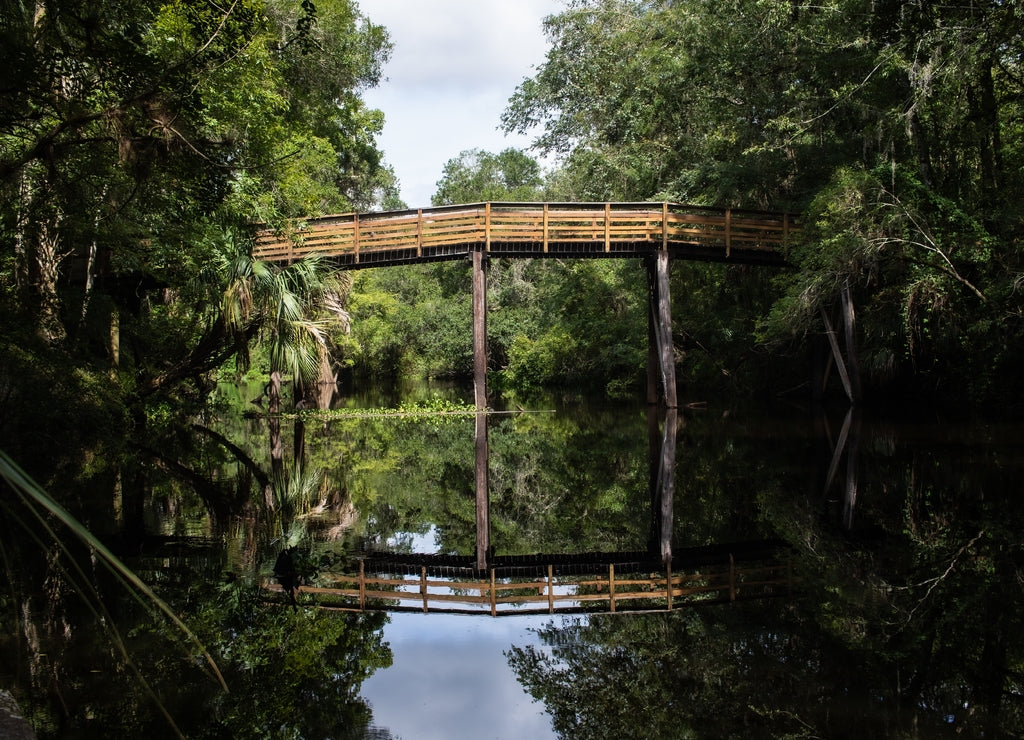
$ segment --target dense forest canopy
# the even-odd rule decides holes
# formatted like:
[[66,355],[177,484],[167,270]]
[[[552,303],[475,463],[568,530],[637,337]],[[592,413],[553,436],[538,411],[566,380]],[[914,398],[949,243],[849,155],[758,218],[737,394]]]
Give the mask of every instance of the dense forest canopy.
[[805,236],[790,256],[797,270],[778,276],[772,307],[754,334],[774,346],[786,337],[820,331],[817,315],[844,289],[852,291],[860,314],[865,371],[877,385],[963,391],[978,399],[1013,380],[1021,358],[1020,248],[1022,187],[1022,25],[1017,2],[974,2],[956,5],[885,2],[639,2],[619,0],[575,0],[545,22],[551,46],[544,65],[517,89],[503,118],[506,129],[524,131],[541,125],[538,147],[565,157],[556,178],[563,197],[600,200],[661,200],[793,210],[805,214]]
[[[518,153],[467,150],[447,163],[434,203],[484,200],[617,201],[668,200],[687,203],[793,211],[803,215],[803,233],[787,254],[793,269],[776,272],[678,263],[673,276],[674,331],[681,376],[694,388],[760,393],[806,387],[808,357],[823,343],[824,323],[845,294],[856,311],[857,346],[867,398],[940,395],[950,403],[1004,402],[1022,363],[1021,273],[1022,45],[1018,2],[987,2],[945,7],[927,3],[637,2],[630,0],[574,0],[544,22],[550,45],[545,62],[514,91],[502,121],[507,131],[536,132],[536,149],[557,163],[537,184]],[[617,390],[635,388],[642,380],[645,307],[630,296],[642,289],[635,265],[499,264],[492,269],[492,365],[502,383],[523,390],[538,383],[592,381]],[[465,373],[468,341],[449,341],[440,354],[416,352],[425,324],[411,318],[408,332],[391,337],[407,365],[442,374]],[[451,269],[421,270],[433,296],[452,276]],[[357,367],[379,366],[370,354],[353,358]],[[463,326],[466,306],[451,315]],[[360,284],[384,284],[369,275]],[[402,300],[423,306],[405,291]]]
[[[201,401],[203,377],[261,337],[322,337],[312,323],[305,334],[285,331],[284,324],[308,313],[300,304],[329,294],[312,264],[291,272],[253,264],[248,257],[251,225],[328,212],[376,208],[396,202],[396,182],[375,142],[384,117],[365,105],[359,93],[378,82],[391,48],[385,30],[363,16],[354,2],[333,0],[314,2],[244,1],[228,5],[140,0],[97,4],[71,1],[15,2],[2,6],[0,61],[6,71],[0,92],[0,275],[4,345],[0,367],[8,410],[45,411],[47,396],[90,397],[109,412],[122,406],[139,410],[140,399],[184,393]],[[5,433],[20,439],[17,416],[11,412]]]

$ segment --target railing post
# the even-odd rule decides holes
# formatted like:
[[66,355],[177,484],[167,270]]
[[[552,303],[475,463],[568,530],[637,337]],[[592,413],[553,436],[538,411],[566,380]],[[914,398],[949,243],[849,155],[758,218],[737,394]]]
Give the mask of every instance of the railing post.
[[495,573],[494,568],[490,568],[490,597],[491,615],[492,617],[496,616],[496,605],[495,580]]
[[548,253],[549,235],[549,204],[545,202],[543,205],[542,230],[543,253]]
[[668,203],[663,201],[662,206],[662,249],[667,251],[668,245]]
[[427,577],[427,571],[426,566],[421,566],[420,587],[423,603],[423,612],[428,613],[428,600]]
[[604,228],[604,233],[605,253],[610,252],[610,231],[611,209],[611,204],[608,202],[605,203]]
[[615,605],[615,582],[614,563],[609,563],[609,592],[610,610],[613,614],[616,608]]
[[666,564],[666,598],[667,608],[670,612],[673,608],[672,569],[671,559]]
[[725,214],[725,232],[726,254],[726,258],[730,257],[731,247],[731,208],[727,208]]
[[360,246],[360,225],[359,214],[355,213],[353,216],[353,243],[355,258],[355,262],[359,264]]
[[422,231],[423,225],[423,213],[422,209],[417,209],[417,256],[422,257],[423,239],[423,235]]
[[489,253],[491,244],[491,202],[485,202],[485,251]]
[[365,561],[360,557],[359,566],[359,601],[360,611],[365,611]]
[[547,585],[549,613],[553,613],[554,611],[553,579],[553,565],[549,564],[547,567]]

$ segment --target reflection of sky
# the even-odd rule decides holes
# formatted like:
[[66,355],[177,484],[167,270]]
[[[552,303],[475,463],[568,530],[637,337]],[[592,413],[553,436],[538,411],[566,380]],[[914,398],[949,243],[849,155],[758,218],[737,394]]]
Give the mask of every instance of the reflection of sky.
[[384,631],[384,637],[393,650],[394,662],[390,668],[378,671],[362,684],[362,696],[372,706],[374,726],[389,730],[393,737],[414,740],[473,738],[542,740],[555,737],[543,705],[535,702],[519,685],[503,653],[511,647],[538,643],[536,635],[528,630],[548,624],[550,617],[524,616],[501,617],[436,614],[394,613]]

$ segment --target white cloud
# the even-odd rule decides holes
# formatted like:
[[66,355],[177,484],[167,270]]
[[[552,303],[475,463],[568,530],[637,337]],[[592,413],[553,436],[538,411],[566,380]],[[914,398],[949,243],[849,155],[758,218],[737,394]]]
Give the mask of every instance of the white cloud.
[[364,15],[387,28],[394,47],[382,85],[365,93],[367,104],[385,111],[385,129],[378,142],[399,177],[403,198],[411,208],[428,205],[445,163],[463,150],[478,148],[495,152],[509,146],[528,148],[529,137],[506,136],[498,130],[501,114],[516,86],[542,63],[547,48],[541,19],[562,9],[562,0],[362,0],[359,5]]
[[514,740],[525,737],[538,740],[554,737],[550,717],[545,714],[543,705],[533,701],[516,680],[504,654],[513,645],[537,644],[537,637],[528,630],[548,623],[549,617],[507,617],[406,614],[392,614],[383,634],[393,649],[394,662],[391,667],[377,672],[364,682],[361,694],[372,706],[374,725],[388,729],[396,737],[424,740],[456,740],[460,738],[490,738]]

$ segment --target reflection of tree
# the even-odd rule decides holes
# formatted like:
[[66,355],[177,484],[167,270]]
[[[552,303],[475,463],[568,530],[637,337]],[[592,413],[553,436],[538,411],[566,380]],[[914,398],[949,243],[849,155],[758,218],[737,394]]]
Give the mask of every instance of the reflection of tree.
[[[1024,732],[1024,598],[1022,582],[1024,510],[1016,481],[1018,450],[1001,455],[998,434],[972,446],[963,440],[915,440],[891,429],[866,429],[860,447],[856,529],[843,529],[842,498],[806,490],[806,467],[783,465],[786,444],[730,432],[713,444],[697,436],[701,424],[690,424],[684,458],[706,487],[701,493],[691,479],[679,504],[684,520],[702,538],[725,538],[735,530],[737,510],[750,525],[785,538],[798,549],[803,594],[795,601],[705,608],[668,616],[630,616],[541,630],[545,648],[514,648],[507,657],[525,688],[546,705],[561,736],[577,738],[637,736],[662,737],[1020,737]],[[763,457],[778,455],[772,467],[739,465],[759,449]],[[757,495],[744,497],[735,481],[758,474]],[[729,465],[709,453],[715,448],[728,453]]]
[[371,718],[370,708],[358,697],[362,682],[376,670],[391,665],[391,651],[381,639],[386,617],[381,614],[342,614],[323,611],[271,607],[262,602],[257,588],[226,586],[211,594],[196,617],[201,633],[218,652],[231,693],[218,695],[208,703],[209,716],[216,717],[217,732],[210,735],[236,738],[295,737],[362,738]]
[[[765,736],[764,728],[773,725],[766,715],[784,707],[775,702],[777,696],[792,687],[798,674],[787,665],[798,653],[786,633],[770,629],[756,606],[655,615],[591,619],[589,624],[576,624],[564,630],[551,625],[539,632],[548,648],[513,648],[507,656],[520,681],[534,697],[543,701],[553,719],[553,727],[561,737],[582,739],[636,737],[667,738],[702,737],[715,738]],[[799,712],[774,727],[785,732],[799,731],[802,725]],[[772,604],[774,623],[778,618],[778,604]]]
[[[582,418],[575,408],[567,412],[492,416],[489,421],[490,477],[492,542],[503,555],[551,551],[641,549],[646,545],[649,511],[643,414],[638,412],[624,424],[622,413],[607,413],[596,419]],[[328,432],[307,444],[311,457],[343,482],[362,517],[362,533],[370,543],[392,541],[397,533],[423,533],[435,526],[440,552],[467,554],[475,552],[474,449],[474,420],[467,416],[386,417],[331,420]]]
[[546,648],[513,648],[508,654],[509,663],[528,692],[546,705],[558,736],[577,739],[634,737],[673,738],[823,737],[838,738],[936,737],[953,728],[948,718],[957,713],[957,725],[974,737],[984,734],[966,718],[961,726],[962,704],[917,704],[903,700],[892,688],[895,664],[888,653],[851,650],[789,605],[773,602],[766,605],[746,604],[666,614],[592,619],[590,624],[564,628],[549,626],[539,632]]
[[[0,604],[0,614],[11,629],[0,643],[0,663],[11,669],[4,677],[5,686],[13,679],[13,688],[39,737],[167,737],[172,730],[159,704],[184,736],[198,738],[328,737],[361,738],[371,719],[370,708],[358,697],[362,681],[379,668],[390,666],[391,654],[381,635],[387,617],[380,614],[355,615],[287,608],[263,603],[255,585],[212,583],[194,556],[168,570],[156,566],[164,557],[135,563],[151,581],[163,584],[158,591],[180,612],[216,660],[230,691],[222,692],[213,676],[204,675],[201,661],[188,654],[170,629],[107,584],[100,589],[138,673],[129,670],[109,641],[96,637],[109,628],[69,592],[69,584],[52,570],[42,571],[49,594],[46,599],[29,598],[35,571],[20,569],[12,592],[22,595],[17,604]],[[150,694],[139,677],[144,677],[154,693]]]

